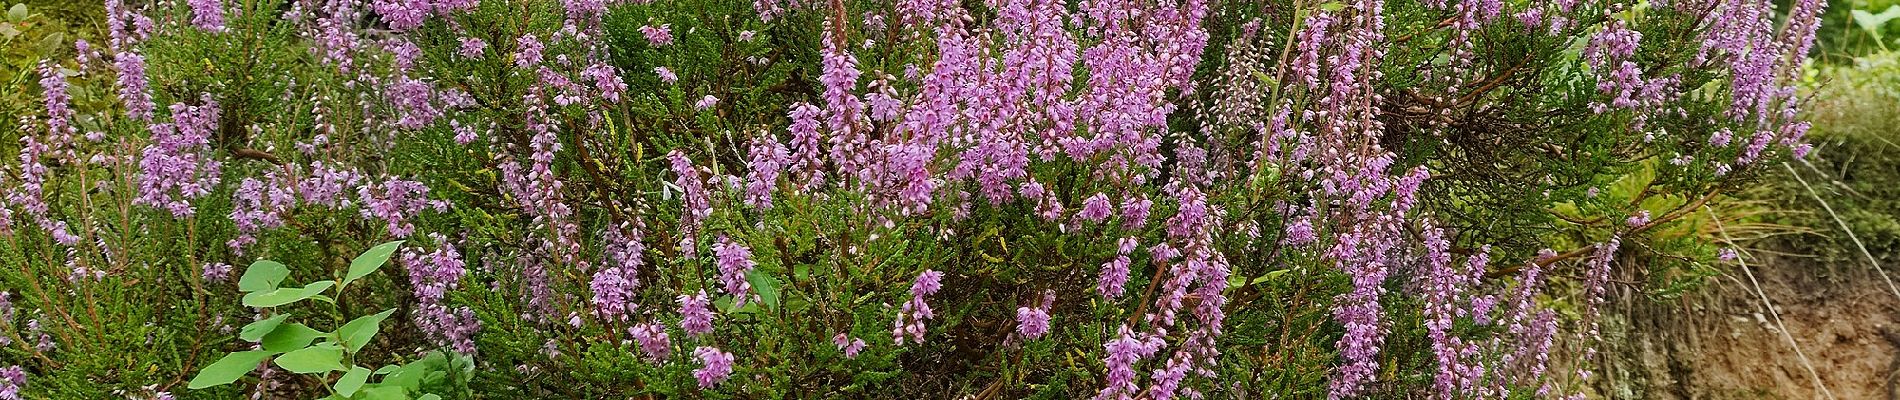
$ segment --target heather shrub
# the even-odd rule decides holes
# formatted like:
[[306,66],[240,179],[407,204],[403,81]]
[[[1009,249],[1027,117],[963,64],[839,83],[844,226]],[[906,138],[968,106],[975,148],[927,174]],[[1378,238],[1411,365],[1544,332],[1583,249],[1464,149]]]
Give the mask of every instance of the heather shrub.
[[[1726,195],[1758,180],[1767,164],[1809,151],[1795,90],[1825,3],[1730,0],[1650,2],[1341,1],[836,1],[187,0],[146,3],[105,0],[101,38],[67,46],[35,67],[39,103],[22,122],[7,172],[0,311],[0,395],[69,398],[389,397],[982,398],[1559,397],[1592,393],[1600,305],[1616,292],[1659,297],[1687,290],[1735,257],[1715,244],[1714,221],[1739,219]],[[257,326],[292,316],[331,316],[299,327],[344,331],[365,315],[381,321],[373,340],[312,341],[326,364],[285,363]],[[344,393],[407,375],[353,372],[380,365],[417,366],[444,384]],[[319,301],[260,302],[254,273],[318,282],[283,295]],[[356,253],[402,239],[383,274],[358,274]]]

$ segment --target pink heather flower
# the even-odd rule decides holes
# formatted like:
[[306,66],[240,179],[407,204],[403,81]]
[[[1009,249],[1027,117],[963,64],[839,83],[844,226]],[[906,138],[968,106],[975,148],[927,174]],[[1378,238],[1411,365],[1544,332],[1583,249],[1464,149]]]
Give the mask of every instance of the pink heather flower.
[[422,56],[422,49],[412,41],[401,38],[391,38],[383,41],[382,45],[387,52],[394,58],[394,65],[398,71],[405,72],[411,71],[416,63]]
[[646,250],[640,225],[630,226],[622,224],[621,229],[608,229],[603,236],[603,268],[595,272],[590,283],[590,288],[593,294],[592,301],[601,316],[612,319],[624,319],[634,307],[635,290],[639,288],[640,282],[637,272],[644,263],[642,254]]
[[1310,217],[1300,217],[1294,221],[1285,228],[1284,244],[1292,246],[1300,246],[1316,242],[1318,238],[1312,224]]
[[709,308],[710,302],[709,298],[704,290],[700,290],[696,295],[682,295],[678,297],[682,319],[680,327],[691,336],[698,336],[713,332],[712,323],[714,316]]
[[933,294],[941,288],[942,271],[926,270],[916,278],[911,288],[912,298],[903,304],[893,330],[894,341],[899,345],[904,344],[907,337],[912,341],[922,343],[926,329],[924,322],[934,318],[934,313],[925,301],[925,297]]
[[714,106],[719,102],[718,98],[712,95],[706,95],[695,102],[694,107],[699,110],[705,110]]
[[657,323],[643,323],[629,328],[629,334],[633,337],[644,354],[653,360],[665,360],[670,354],[670,339],[665,327]]
[[1018,327],[1017,332],[1028,339],[1034,339],[1039,338],[1049,331],[1049,322],[1050,317],[1045,309],[1024,307],[1019,307],[1016,316],[1018,323]]
[[800,102],[793,105],[787,116],[792,121],[788,129],[792,135],[791,140],[792,163],[787,165],[788,169],[799,172],[799,176],[804,182],[801,186],[807,190],[814,189],[822,178],[825,157],[821,152],[820,144],[823,140],[819,131],[821,126],[820,118],[822,111],[815,105]]
[[213,32],[221,32],[225,30],[224,12],[221,0],[189,0],[188,4],[192,11],[191,23],[201,29]]
[[931,270],[926,270],[919,275],[913,284],[911,291],[914,296],[929,296],[941,289],[941,281],[944,275],[942,272]]
[[222,164],[210,157],[210,139],[219,127],[220,118],[218,104],[206,95],[201,100],[204,104],[197,107],[175,102],[171,107],[174,122],[151,125],[152,141],[141,153],[138,194],[133,203],[169,210],[174,217],[183,218],[196,214],[191,201],[209,194],[219,181]]
[[[1418,277],[1424,303],[1424,324],[1437,364],[1435,386],[1441,398],[1454,398],[1463,389],[1470,389],[1483,375],[1478,364],[1467,355],[1476,349],[1467,346],[1466,342],[1452,333],[1453,324],[1458,316],[1468,312],[1460,307],[1482,275],[1472,275],[1471,270],[1482,271],[1489,257],[1484,253],[1474,254],[1461,271],[1451,262],[1450,245],[1442,230],[1426,224],[1421,229],[1425,244],[1425,275]],[[1482,322],[1487,315],[1472,315]]]
[[682,211],[680,215],[680,247],[682,252],[690,255],[696,252],[696,236],[706,218],[710,217],[712,212],[710,195],[699,172],[681,150],[675,149],[668,154],[672,172],[677,176],[673,182],[682,192]]
[[1639,227],[1648,224],[1651,218],[1651,214],[1646,209],[1636,214],[1631,216],[1626,220],[1626,224],[1631,227]]
[[781,6],[784,0],[754,0],[754,7],[755,11],[764,22],[772,22],[774,19],[785,11]]
[[851,338],[845,333],[840,332],[833,337],[832,342],[845,356],[848,359],[853,359],[866,347],[866,343],[860,338]]
[[26,374],[21,366],[13,365],[4,368],[0,368],[0,400],[22,400],[20,392],[24,387],[26,383]]
[[1732,131],[1726,128],[1724,128],[1713,134],[1712,134],[1708,142],[1712,147],[1725,147],[1729,145],[1732,139],[1733,135]]
[[528,68],[540,64],[542,60],[542,53],[544,46],[534,34],[521,36],[517,41],[518,45],[515,61],[515,65],[519,68]]
[[693,375],[701,388],[710,388],[724,382],[732,372],[734,357],[731,353],[725,352],[713,347],[702,346],[695,349],[694,354],[701,362],[702,367],[693,371]]
[[329,166],[320,161],[312,161],[309,175],[300,181],[298,193],[302,195],[302,200],[307,203],[331,207],[348,207],[352,204],[344,193],[346,188],[356,186],[363,178],[362,174],[355,170]]
[[379,184],[370,181],[358,189],[358,198],[363,206],[359,212],[365,220],[382,220],[391,236],[404,239],[414,233],[415,228],[412,219],[425,210],[433,210],[437,212],[447,212],[447,201],[428,199],[429,188],[420,182],[391,178]]
[[230,217],[238,231],[237,236],[226,243],[235,253],[242,254],[244,247],[256,241],[256,236],[266,230],[282,227],[285,222],[284,217],[297,202],[291,181],[281,178],[277,171],[267,170],[262,176],[266,179],[245,178],[233,194],[232,210]]
[[1096,399],[1133,399],[1139,390],[1135,383],[1134,365],[1143,359],[1155,355],[1165,344],[1161,338],[1135,333],[1125,324],[1118,328],[1118,337],[1104,344],[1106,355],[1105,361],[1108,370],[1106,375],[1107,385],[1097,394]]
[[663,47],[673,44],[674,39],[670,31],[670,24],[663,24],[658,26],[646,25],[638,28],[648,41],[651,46],[656,47]]
[[396,125],[408,129],[420,129],[431,125],[435,120],[443,115],[441,108],[437,106],[437,96],[435,88],[428,81],[404,77],[394,81],[384,93],[389,102],[395,106],[398,119]]
[[821,40],[821,69],[820,80],[824,87],[822,95],[825,101],[826,123],[833,135],[830,139],[832,160],[841,170],[856,171],[866,166],[860,165],[861,158],[859,150],[865,145],[861,133],[856,130],[863,106],[861,100],[853,94],[860,74],[856,58],[844,49],[841,41],[831,36],[831,31],[827,29]]
[[1725,262],[1732,262],[1738,258],[1738,252],[1733,248],[1722,248],[1717,252],[1718,259]]
[[617,103],[621,101],[622,95],[627,90],[627,86],[619,76],[618,69],[602,62],[596,62],[581,73],[583,77],[593,82],[601,97],[611,103]]
[[202,268],[202,278],[208,282],[222,282],[229,278],[233,268],[231,265],[223,263],[205,263]]
[[1131,196],[1124,200],[1121,210],[1121,216],[1125,228],[1130,229],[1138,229],[1147,224],[1148,217],[1151,211],[1154,202],[1144,197],[1135,197]]
[[488,44],[483,39],[472,37],[459,37],[460,46],[458,54],[466,58],[478,58],[482,56]]
[[117,85],[119,98],[126,109],[126,115],[130,118],[142,121],[150,121],[153,117],[152,113],[156,107],[148,90],[148,82],[145,69],[145,61],[143,56],[135,52],[121,52],[115,55],[115,64],[118,74]]
[[752,138],[749,146],[748,172],[746,182],[745,204],[763,210],[772,208],[772,194],[781,173],[791,161],[789,150],[772,135],[767,134]]
[[420,27],[428,16],[433,7],[430,0],[375,0],[371,2],[370,7],[387,22],[392,29],[399,31],[405,31]]
[[450,346],[460,354],[473,354],[475,350],[473,335],[481,326],[469,307],[452,308],[443,303],[448,292],[459,287],[460,280],[466,275],[466,264],[459,251],[446,236],[432,232],[429,236],[439,247],[425,253],[414,247],[405,248],[397,260],[407,273],[419,307],[413,312],[418,329],[432,337],[437,344]]
[[1105,194],[1098,192],[1084,201],[1083,208],[1077,213],[1077,217],[1092,222],[1100,222],[1108,218],[1112,212],[1112,208],[1110,202]]
[[38,67],[38,71],[41,76],[39,83],[43,89],[44,105],[46,112],[46,124],[48,128],[49,143],[57,147],[62,142],[67,140],[78,130],[72,124],[75,112],[71,109],[71,97],[68,91],[69,86],[65,78],[54,64],[43,60]]
[[668,68],[663,66],[653,68],[655,73],[664,83],[674,83],[678,81],[678,76]]
[[587,21],[592,20],[596,25],[598,22],[598,16],[606,11],[608,0],[562,0],[570,25],[576,20]]
[[1018,323],[1017,332],[1026,339],[1031,340],[1037,339],[1047,334],[1050,330],[1050,319],[1049,310],[1053,305],[1055,294],[1051,291],[1046,291],[1034,307],[1019,307],[1016,313],[1016,319]]
[[451,124],[452,130],[455,134],[453,140],[458,144],[463,145],[467,145],[474,142],[479,138],[474,129],[462,124],[458,121],[451,120]]
[[750,249],[742,244],[732,241],[728,236],[721,234],[712,246],[720,274],[719,279],[723,286],[726,293],[734,297],[734,307],[745,304],[747,300],[753,296],[747,276],[757,264],[753,261]]
[[1132,261],[1130,254],[1138,245],[1138,240],[1133,237],[1124,237],[1118,240],[1118,248],[1116,257],[1105,263],[1100,273],[1097,290],[1102,296],[1111,299],[1120,297],[1125,292],[1125,286],[1130,277],[1130,268]]

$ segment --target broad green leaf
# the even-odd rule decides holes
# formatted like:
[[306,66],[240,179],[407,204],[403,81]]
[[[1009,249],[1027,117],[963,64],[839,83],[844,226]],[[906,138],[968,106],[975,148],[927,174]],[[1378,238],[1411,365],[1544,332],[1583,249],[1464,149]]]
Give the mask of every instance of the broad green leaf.
[[336,330],[336,334],[340,341],[346,345],[352,353],[358,351],[372,340],[379,331],[381,322],[396,310],[392,308],[377,314],[359,317],[345,324]]
[[255,370],[260,362],[278,352],[262,350],[254,350],[230,353],[226,355],[217,361],[203,368],[188,384],[188,389],[199,389],[231,383]]
[[1323,3],[1319,5],[1319,9],[1329,12],[1336,12],[1342,10],[1347,6],[1344,2],[1338,1],[1328,1],[1330,2]]
[[26,4],[22,3],[17,3],[10,7],[7,12],[7,17],[10,21],[17,22],[23,21],[29,16]]
[[746,272],[746,278],[750,283],[754,291],[756,291],[769,310],[777,307],[779,303],[780,293],[780,284],[777,279],[766,273],[758,269],[754,269]]
[[407,390],[403,387],[384,384],[367,385],[362,388],[357,398],[368,400],[408,400]]
[[359,366],[355,366],[335,383],[334,387],[337,393],[343,396],[353,396],[367,381],[371,374],[369,369]]
[[318,281],[301,288],[283,288],[262,292],[255,292],[245,295],[242,300],[244,305],[252,307],[275,307],[311,298],[318,295],[336,284],[332,281]]
[[374,272],[384,265],[404,241],[390,241],[373,247],[352,260],[343,283],[345,285],[370,274]]
[[243,327],[240,332],[239,338],[252,342],[257,342],[267,335],[275,330],[290,314],[280,313],[270,318],[253,322]]
[[283,324],[268,334],[262,337],[261,343],[264,349],[272,351],[293,351],[307,347],[312,341],[325,335],[325,333],[314,329],[300,323],[294,323]]
[[1896,18],[1900,18],[1900,5],[1893,5],[1877,15],[1864,10],[1856,9],[1851,11],[1852,18],[1857,25],[1861,28],[1877,38],[1882,37],[1881,33],[1885,24]]
[[419,400],[440,400],[441,398],[440,396],[432,393],[427,393],[429,394],[424,394],[417,399]]
[[283,264],[275,261],[265,260],[257,260],[246,270],[240,279],[238,286],[241,292],[256,292],[274,289],[289,275],[289,269]]
[[274,361],[276,365],[294,373],[305,374],[311,374],[345,370],[341,362],[343,351],[340,347],[325,343],[290,352],[277,357]]
[[390,372],[381,382],[386,385],[419,389],[423,386],[424,382],[430,371],[441,369],[446,366],[446,359],[438,352],[433,352],[422,358],[408,363]]

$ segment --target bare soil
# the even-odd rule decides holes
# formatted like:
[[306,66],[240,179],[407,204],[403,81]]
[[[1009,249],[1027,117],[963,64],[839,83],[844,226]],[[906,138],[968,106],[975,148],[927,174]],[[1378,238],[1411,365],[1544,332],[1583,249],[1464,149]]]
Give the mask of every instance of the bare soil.
[[1637,296],[1621,296],[1619,316],[1606,323],[1609,344],[1604,377],[1599,388],[1606,399],[1898,399],[1895,389],[1896,351],[1900,345],[1900,297],[1866,264],[1828,266],[1796,257],[1767,257],[1749,265],[1755,281],[1774,309],[1770,312],[1745,271],[1733,270],[1693,295],[1671,301],[1656,301]]

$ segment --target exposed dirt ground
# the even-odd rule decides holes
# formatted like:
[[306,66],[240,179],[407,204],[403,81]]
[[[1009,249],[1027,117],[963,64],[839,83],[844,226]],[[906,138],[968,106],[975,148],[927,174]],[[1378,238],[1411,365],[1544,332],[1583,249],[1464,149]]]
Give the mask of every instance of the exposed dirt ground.
[[[1610,349],[1606,397],[1656,399],[1827,399],[1897,399],[1895,391],[1896,349],[1900,349],[1900,297],[1864,264],[1829,267],[1794,257],[1767,257],[1750,266],[1761,290],[1779,313],[1780,321],[1813,369],[1812,374],[1776,325],[1774,315],[1767,311],[1746,274],[1738,269],[1693,296],[1670,302],[1657,302],[1626,295],[1619,305],[1627,318],[1611,322],[1623,329],[1610,329],[1616,349]],[[1815,385],[1816,374],[1825,392]],[[1887,265],[1889,272],[1900,266]]]

